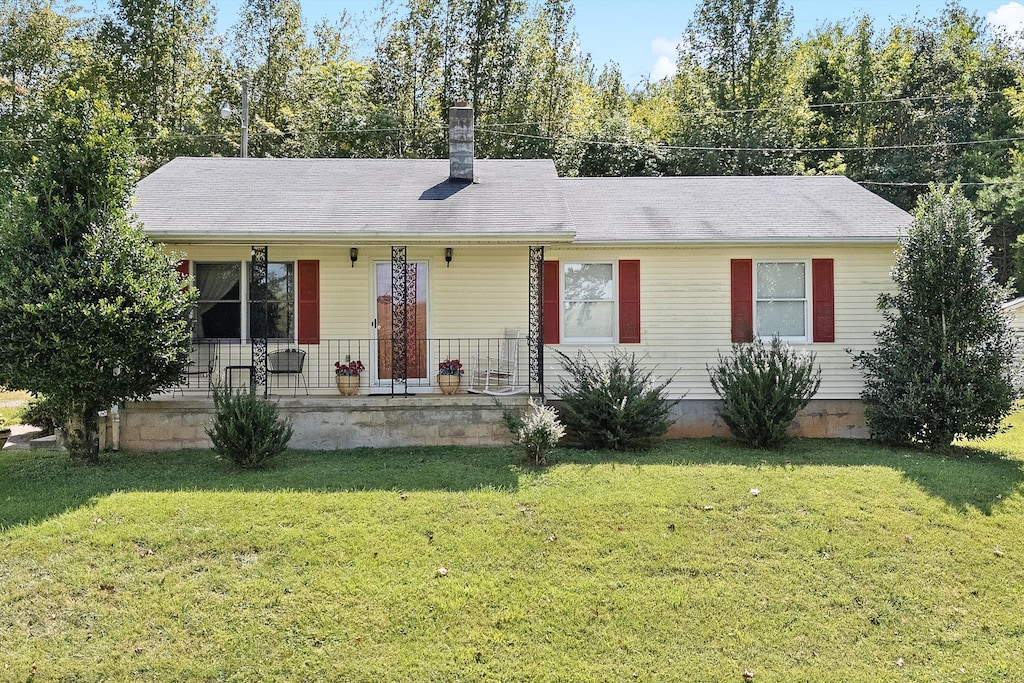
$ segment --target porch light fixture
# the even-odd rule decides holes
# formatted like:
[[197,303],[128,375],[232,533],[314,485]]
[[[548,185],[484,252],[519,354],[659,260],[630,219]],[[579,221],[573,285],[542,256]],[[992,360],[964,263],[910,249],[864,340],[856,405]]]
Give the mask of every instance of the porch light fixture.
[[446,263],[446,267],[449,267],[453,257],[453,249],[450,247],[445,248],[444,254],[444,258]]
[[354,247],[350,249],[350,254],[351,267],[353,267],[358,259],[358,249]]

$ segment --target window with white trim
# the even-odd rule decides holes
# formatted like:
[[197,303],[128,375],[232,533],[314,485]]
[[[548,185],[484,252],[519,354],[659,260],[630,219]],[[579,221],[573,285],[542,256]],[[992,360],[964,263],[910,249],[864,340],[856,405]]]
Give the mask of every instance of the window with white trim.
[[[248,335],[249,324],[253,313],[249,292],[248,279],[249,266],[243,268],[240,262],[216,263],[194,263],[194,273],[198,296],[195,318],[195,329],[194,334],[197,339],[217,339],[240,340],[244,329]],[[295,271],[293,262],[268,262],[268,337],[275,339],[294,339],[296,334],[295,305]]]
[[809,283],[807,262],[802,261],[781,261],[777,262],[757,262],[755,272],[755,288],[754,332],[756,337],[767,340],[777,335],[781,340],[791,342],[805,342],[809,340],[808,330],[809,326],[808,317]]
[[615,270],[612,263],[564,263],[562,270],[562,342],[614,342],[616,329]]

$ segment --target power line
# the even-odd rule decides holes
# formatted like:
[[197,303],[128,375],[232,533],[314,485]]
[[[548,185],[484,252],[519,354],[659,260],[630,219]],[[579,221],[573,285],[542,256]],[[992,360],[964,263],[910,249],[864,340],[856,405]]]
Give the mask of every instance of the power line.
[[[660,150],[715,152],[754,152],[787,153],[871,151],[881,151],[904,150],[967,146],[1004,143],[1024,141],[1024,137],[1012,137],[987,140],[961,141],[907,144],[901,145],[884,145],[841,147],[750,147],[728,146],[672,145],[650,143]],[[559,137],[494,130],[486,128],[477,128],[478,132],[514,137],[542,140],[553,142],[568,141],[589,145],[599,145],[621,147],[646,147],[645,143],[583,139],[566,136]]]

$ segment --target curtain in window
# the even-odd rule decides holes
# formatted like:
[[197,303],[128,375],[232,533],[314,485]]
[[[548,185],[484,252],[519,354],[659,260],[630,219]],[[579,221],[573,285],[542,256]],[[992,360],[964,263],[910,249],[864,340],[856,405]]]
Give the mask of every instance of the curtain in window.
[[203,315],[216,306],[229,292],[240,287],[240,270],[236,264],[196,264],[196,283],[201,301],[197,304],[196,329],[195,334],[200,339],[205,338],[203,327]]

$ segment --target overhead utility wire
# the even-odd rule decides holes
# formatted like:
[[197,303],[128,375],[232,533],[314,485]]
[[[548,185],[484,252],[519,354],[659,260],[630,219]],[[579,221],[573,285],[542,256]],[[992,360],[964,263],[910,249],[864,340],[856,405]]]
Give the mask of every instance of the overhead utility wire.
[[[724,152],[837,152],[918,149],[954,146],[966,146],[1024,141],[1024,137],[1012,137],[987,140],[921,143],[898,145],[857,146],[851,147],[766,147],[706,146],[668,145],[653,143],[658,149],[665,150]],[[478,128],[478,132],[514,137],[543,140],[554,142],[563,141],[570,141],[582,144],[622,147],[642,147],[643,143],[579,139],[566,136],[557,137]]]

